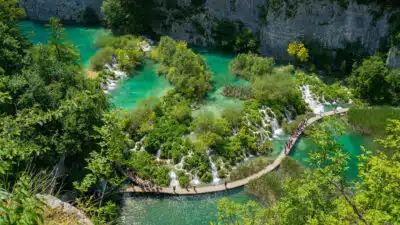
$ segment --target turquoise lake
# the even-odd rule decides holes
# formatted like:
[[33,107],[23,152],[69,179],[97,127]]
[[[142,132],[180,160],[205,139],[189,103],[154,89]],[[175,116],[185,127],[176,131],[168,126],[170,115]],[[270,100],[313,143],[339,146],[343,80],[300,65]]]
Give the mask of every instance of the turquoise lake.
[[[123,213],[121,218],[125,224],[152,225],[184,225],[188,224],[192,225],[209,224],[209,221],[215,221],[217,210],[217,200],[224,196],[239,202],[246,202],[254,199],[241,188],[222,193],[189,197],[124,197]],[[172,86],[164,78],[157,75],[156,70],[157,66],[148,59],[143,67],[126,80],[121,83],[118,88],[111,93],[110,99],[114,106],[131,110],[141,100],[151,96],[160,97]],[[229,73],[228,64],[235,56],[205,49],[196,49],[206,60],[211,70],[214,74],[212,79],[214,90],[209,92],[202,109],[219,113],[225,106],[240,106],[241,101],[227,98],[221,95],[220,92],[225,84],[248,84],[244,80],[236,78]],[[87,28],[80,26],[65,26],[67,40],[78,46],[81,57],[80,62],[87,67],[91,57],[96,53],[95,40],[100,36],[109,32],[101,28]],[[358,174],[356,157],[361,153],[360,145],[371,146],[372,139],[350,131],[337,140],[344,145],[344,150],[352,156],[347,177],[355,180]],[[47,43],[49,33],[44,25],[28,21],[19,22],[22,32],[35,43]],[[302,138],[297,144],[291,156],[307,165],[307,153],[314,147],[308,138]],[[275,153],[279,152],[285,144],[287,138],[284,136],[273,143]]]

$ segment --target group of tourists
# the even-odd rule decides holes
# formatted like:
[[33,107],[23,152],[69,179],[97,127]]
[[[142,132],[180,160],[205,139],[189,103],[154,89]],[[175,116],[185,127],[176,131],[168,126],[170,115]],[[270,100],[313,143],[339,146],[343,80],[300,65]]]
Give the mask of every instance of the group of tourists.
[[285,154],[288,155],[291,149],[295,143],[297,137],[301,135],[303,133],[304,129],[307,125],[307,120],[303,120],[298,126],[292,133],[285,147]]

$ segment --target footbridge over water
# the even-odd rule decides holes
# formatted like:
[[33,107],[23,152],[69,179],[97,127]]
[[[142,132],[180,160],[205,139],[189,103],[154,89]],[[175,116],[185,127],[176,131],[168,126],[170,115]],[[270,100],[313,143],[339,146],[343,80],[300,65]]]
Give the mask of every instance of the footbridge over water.
[[328,117],[333,115],[347,113],[349,109],[348,108],[344,108],[323,113],[315,116],[299,124],[298,128],[296,130],[290,137],[287,144],[273,163],[268,165],[262,170],[246,178],[232,182],[229,182],[225,187],[225,184],[200,187],[192,188],[184,189],[186,188],[176,187],[177,188],[169,187],[164,188],[156,187],[147,188],[136,186],[128,187],[122,190],[122,192],[133,193],[157,193],[161,194],[182,195],[193,195],[211,193],[223,191],[230,189],[241,187],[247,184],[252,180],[257,179],[270,172],[276,169],[280,164],[285,157],[291,152],[297,141],[303,132],[305,128],[325,117]]

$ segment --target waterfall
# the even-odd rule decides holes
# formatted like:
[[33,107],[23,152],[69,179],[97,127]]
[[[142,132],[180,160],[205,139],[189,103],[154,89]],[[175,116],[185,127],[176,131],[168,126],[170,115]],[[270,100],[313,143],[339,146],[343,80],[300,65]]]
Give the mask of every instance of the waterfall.
[[161,148],[157,151],[156,156],[156,160],[159,161],[160,161],[161,152]]
[[178,164],[177,164],[173,167],[178,170],[182,170],[183,168],[185,156],[183,156]]
[[[283,134],[283,130],[280,128],[279,123],[276,117],[276,114],[269,108],[263,105],[259,111],[265,116],[262,119],[262,123],[263,127],[266,127],[269,123],[272,127],[272,134],[273,138],[275,138]],[[268,111],[272,115],[272,119],[268,114]],[[268,135],[269,137],[270,139],[270,135]],[[265,140],[266,139],[262,140],[265,141]]]
[[271,122],[272,126],[273,138],[277,138],[284,133],[282,129],[280,128],[279,123],[276,117],[274,117]]
[[193,179],[190,183],[195,186],[199,185],[201,183],[198,177],[197,173],[196,173]]
[[145,149],[143,145],[143,142],[146,137],[145,135],[144,137],[140,139],[140,140],[135,143],[135,147],[132,149],[130,150],[133,151],[145,151]]
[[117,85],[119,79],[126,78],[127,76],[128,75],[124,72],[117,69],[117,63],[115,57],[112,64],[106,64],[105,66],[110,72],[114,73],[114,78],[107,77],[106,80],[106,84],[104,88],[104,93],[106,93],[106,94],[115,89],[116,89]]
[[180,186],[179,185],[179,181],[178,181],[176,173],[172,170],[169,172],[170,180],[170,186],[173,187],[175,186],[176,187]]
[[284,109],[286,121],[289,123],[293,122],[293,118],[294,119],[291,111],[285,107]]
[[312,110],[314,114],[319,114],[324,112],[324,107],[322,103],[321,103],[317,100],[315,100],[311,93],[309,85],[304,85],[300,87],[300,89],[302,93],[302,97]]
[[211,166],[211,170],[213,179],[212,184],[216,185],[219,184],[220,180],[220,178],[218,176],[218,171],[216,166],[211,157],[211,152],[212,151],[208,150],[209,161]]

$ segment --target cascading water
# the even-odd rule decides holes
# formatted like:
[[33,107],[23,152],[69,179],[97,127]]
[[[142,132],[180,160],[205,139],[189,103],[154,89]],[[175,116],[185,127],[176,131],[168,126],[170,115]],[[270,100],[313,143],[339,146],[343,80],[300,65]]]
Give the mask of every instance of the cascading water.
[[132,149],[130,150],[133,151],[145,151],[145,149],[143,145],[143,142],[146,137],[145,135],[144,137],[140,139],[140,140],[135,143],[135,147]]
[[211,170],[213,179],[212,184],[216,185],[219,184],[220,180],[220,178],[218,176],[218,171],[216,166],[212,159],[211,154],[211,150],[208,150],[208,154],[209,160],[211,166]]
[[183,170],[183,168],[185,156],[183,156],[178,164],[177,164],[173,167],[178,170]]
[[192,179],[190,183],[195,186],[199,185],[201,183],[198,177],[197,173],[196,173],[193,179],[193,181]]
[[[260,110],[259,109],[260,113],[264,115],[262,119],[262,123],[263,127],[265,127],[269,124],[271,125],[272,131],[272,137],[275,138],[283,134],[283,130],[280,128],[279,123],[276,117],[276,114],[269,108],[265,106],[262,106]],[[268,112],[272,115],[272,119],[268,113]],[[270,135],[267,136],[271,139]]]
[[115,58],[114,57],[113,64],[106,64],[105,66],[110,72],[114,73],[114,78],[107,77],[106,82],[106,84],[104,88],[104,93],[106,93],[106,94],[115,89],[116,89],[118,81],[123,78],[126,78],[127,76],[128,75],[124,72],[117,69],[117,63]]
[[[292,113],[292,111],[285,107],[284,109],[286,121],[289,123],[293,122],[293,118],[294,120]],[[291,108],[293,108],[292,106]]]
[[179,186],[179,182],[176,174],[172,169],[169,173],[170,179],[170,187],[177,187]]
[[161,148],[157,151],[156,156],[156,160],[159,161],[160,161],[161,153]]
[[319,114],[324,112],[324,105],[320,102],[317,100],[315,100],[310,90],[310,89],[309,85],[304,85],[300,87],[300,89],[302,93],[302,97],[312,110],[314,114]]

